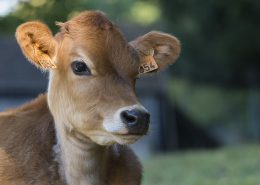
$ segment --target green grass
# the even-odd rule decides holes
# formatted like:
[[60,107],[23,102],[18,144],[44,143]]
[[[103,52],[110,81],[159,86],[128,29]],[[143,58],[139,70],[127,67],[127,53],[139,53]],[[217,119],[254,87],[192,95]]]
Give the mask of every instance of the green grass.
[[144,174],[143,185],[260,185],[260,146],[243,146],[245,147],[229,148],[211,151],[200,151],[168,154],[156,156],[144,162]]

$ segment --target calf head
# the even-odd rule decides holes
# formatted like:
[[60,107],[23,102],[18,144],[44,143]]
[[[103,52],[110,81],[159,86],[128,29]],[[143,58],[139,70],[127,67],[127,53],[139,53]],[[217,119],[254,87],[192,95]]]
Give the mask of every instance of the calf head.
[[149,123],[149,113],[139,102],[135,93],[135,83],[137,78],[146,74],[140,74],[140,66],[152,60],[156,62],[153,71],[148,70],[145,72],[155,73],[160,70],[165,68],[176,60],[180,52],[180,45],[178,40],[173,36],[159,32],[150,32],[128,43],[123,37],[116,26],[111,23],[101,12],[87,11],[64,23],[57,23],[61,30],[54,37],[49,28],[44,24],[40,22],[28,22],[21,25],[17,28],[16,37],[19,44],[24,54],[31,63],[44,70],[49,70],[48,104],[51,112],[57,124],[61,124],[70,131],[74,130],[101,145],[109,145],[114,143],[127,144],[135,141],[147,132]]

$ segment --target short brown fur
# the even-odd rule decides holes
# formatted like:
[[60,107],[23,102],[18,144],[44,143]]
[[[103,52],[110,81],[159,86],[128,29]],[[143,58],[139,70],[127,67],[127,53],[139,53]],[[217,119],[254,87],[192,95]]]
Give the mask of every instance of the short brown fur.
[[[29,185],[33,184],[42,185],[64,185],[63,179],[59,176],[58,169],[58,165],[53,156],[52,147],[56,142],[54,125],[52,116],[48,108],[46,95],[40,95],[36,100],[19,108],[0,113],[0,130],[4,132],[0,134],[0,184],[7,185]],[[136,184],[140,182],[141,166],[130,150],[126,147],[120,146],[117,152],[113,152],[112,145],[110,149],[111,153],[108,166],[112,169],[109,173],[109,178],[106,184],[116,185],[122,184],[123,181],[129,182],[129,184]],[[130,159],[131,164],[127,163]],[[135,167],[135,171],[131,169]]]
[[[151,32],[128,43],[115,25],[109,21],[102,12],[92,11],[86,11],[64,23],[56,23],[61,27],[59,32],[54,37],[49,29],[45,24],[36,21],[24,23],[17,28],[16,38],[24,54],[30,62],[42,69],[50,71],[49,85],[47,94],[41,95],[33,101],[19,108],[0,113],[0,184],[9,185],[28,185],[34,184],[45,185],[49,184],[60,185],[141,185],[141,165],[131,149],[123,145],[135,142],[142,135],[134,135],[120,120],[118,114],[123,110],[129,110],[135,107],[145,110],[140,104],[135,92],[135,82],[140,64],[144,62],[143,57],[154,52],[153,56],[159,67],[157,71],[165,68],[176,60],[180,52],[180,42],[173,36],[159,32]],[[80,76],[73,73],[72,66],[72,61],[85,62],[92,74]],[[145,129],[142,134],[146,134]]]

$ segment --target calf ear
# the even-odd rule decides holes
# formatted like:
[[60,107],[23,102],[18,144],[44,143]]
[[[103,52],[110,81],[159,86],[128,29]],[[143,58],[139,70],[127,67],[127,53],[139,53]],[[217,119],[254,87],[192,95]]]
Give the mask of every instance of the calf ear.
[[169,34],[164,33],[155,31],[152,31],[140,37],[139,37],[131,42],[130,43],[137,51],[139,53],[140,59],[140,63],[139,74],[146,73],[150,73],[158,71],[165,69],[169,65],[174,63],[178,57],[180,53],[180,44],[179,40],[175,37]]
[[24,55],[28,58],[29,61],[38,67],[43,69],[50,68],[56,68],[56,66],[54,62],[57,50],[57,43],[54,38],[49,28],[44,24],[40,22],[34,21],[33,22],[29,22],[22,24],[17,28],[16,33],[16,38],[22,50]]

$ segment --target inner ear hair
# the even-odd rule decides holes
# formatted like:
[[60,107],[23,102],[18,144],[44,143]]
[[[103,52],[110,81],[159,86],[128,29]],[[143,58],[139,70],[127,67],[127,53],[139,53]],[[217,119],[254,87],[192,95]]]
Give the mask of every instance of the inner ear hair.
[[148,48],[138,49],[139,48],[136,49],[139,53],[140,54],[144,56],[154,56],[155,50],[152,48]]
[[53,36],[51,31],[45,24],[38,21],[32,21],[23,24],[18,27],[16,31],[16,38],[24,54],[30,62],[37,66],[37,67],[44,68],[54,68],[56,67],[52,60],[53,60],[54,57],[56,53],[56,44],[57,44]]

